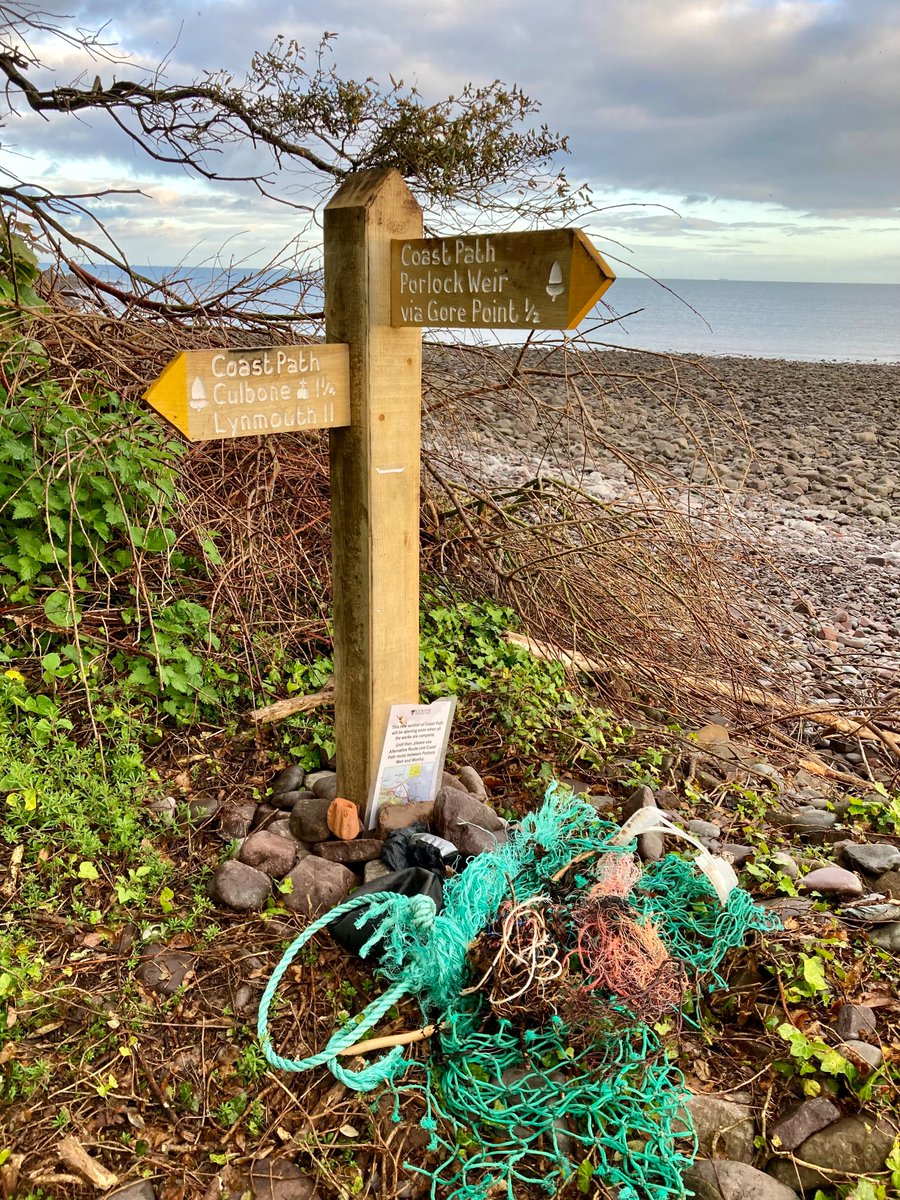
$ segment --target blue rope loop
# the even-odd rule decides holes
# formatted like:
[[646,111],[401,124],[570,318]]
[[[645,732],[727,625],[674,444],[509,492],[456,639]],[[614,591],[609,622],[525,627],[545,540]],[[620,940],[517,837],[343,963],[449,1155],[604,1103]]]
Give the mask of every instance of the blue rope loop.
[[357,1043],[411,988],[402,977],[342,1028],[334,1033],[324,1049],[303,1059],[295,1060],[279,1055],[273,1047],[268,1027],[270,1006],[284,974],[300,950],[312,937],[338,918],[355,911],[362,910],[356,924],[358,928],[370,920],[377,922],[374,931],[359,953],[365,957],[376,943],[385,939],[387,960],[397,960],[399,943],[412,940],[422,943],[434,927],[436,910],[433,899],[420,895],[409,897],[389,892],[352,896],[311,923],[288,947],[265,988],[258,1011],[257,1032],[263,1054],[272,1067],[288,1072],[300,1072],[326,1065],[339,1080],[354,1090],[371,1090],[386,1080],[395,1077],[405,1069],[401,1047],[395,1047],[380,1059],[355,1072],[342,1066],[337,1060],[342,1051]]

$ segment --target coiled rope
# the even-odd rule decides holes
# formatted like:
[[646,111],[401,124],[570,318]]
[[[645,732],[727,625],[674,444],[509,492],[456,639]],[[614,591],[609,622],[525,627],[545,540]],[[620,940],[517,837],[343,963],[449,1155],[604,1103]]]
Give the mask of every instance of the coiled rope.
[[376,928],[359,951],[364,959],[376,943],[383,942],[396,954],[396,943],[406,935],[418,939],[430,933],[435,923],[436,909],[433,899],[424,895],[407,896],[391,893],[368,893],[351,898],[320,916],[291,943],[272,975],[263,993],[258,1012],[257,1031],[263,1054],[272,1066],[287,1072],[300,1072],[326,1065],[338,1079],[353,1090],[366,1091],[374,1088],[404,1069],[402,1047],[395,1047],[380,1059],[355,1072],[345,1068],[336,1060],[341,1053],[360,1040],[361,1035],[374,1027],[385,1013],[411,990],[408,982],[402,977],[373,1002],[356,1018],[334,1033],[324,1049],[303,1059],[295,1060],[281,1056],[274,1050],[268,1028],[270,1007],[282,978],[298,953],[315,935],[334,921],[351,912],[362,910],[362,914],[355,924],[357,928],[370,921],[377,922]]

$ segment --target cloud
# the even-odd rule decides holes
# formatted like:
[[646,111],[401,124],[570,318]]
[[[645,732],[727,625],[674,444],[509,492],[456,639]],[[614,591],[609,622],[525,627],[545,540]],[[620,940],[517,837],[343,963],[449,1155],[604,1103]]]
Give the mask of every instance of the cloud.
[[[196,0],[188,6],[179,0],[119,0],[107,30],[140,60],[151,64],[166,55],[172,81],[223,65],[240,69],[252,48],[263,48],[279,31],[298,38],[312,52],[323,29],[337,30],[336,57],[341,70],[386,79],[389,73],[417,80],[426,94],[438,96],[469,78],[515,80],[542,102],[549,124],[573,135],[572,172],[604,186],[685,195],[688,204],[707,196],[765,201],[818,213],[887,214],[896,207],[900,133],[900,7],[895,0],[625,0],[557,0],[492,0],[383,0],[375,7],[354,0]],[[109,0],[49,0],[44,8],[61,13],[76,10],[81,25],[99,25],[111,18]]]
[[[417,84],[425,97],[439,98],[469,79],[515,81],[543,104],[541,119],[571,136],[570,179],[589,179],[600,197],[660,199],[687,210],[682,221],[660,215],[603,220],[624,235],[697,239],[721,236],[835,236],[827,227],[852,231],[854,221],[879,221],[884,239],[897,238],[900,87],[900,4],[895,0],[570,0],[426,0],[381,0],[377,5],[345,0],[122,0],[42,0],[43,11],[75,15],[80,26],[102,26],[133,56],[133,65],[113,68],[88,63],[88,74],[129,76],[164,59],[167,80],[182,81],[223,65],[241,74],[253,49],[265,48],[279,32],[298,39],[312,53],[324,29],[336,31],[335,60],[342,74],[387,82],[389,74]],[[169,183],[178,172],[147,162],[101,119],[44,122],[31,118],[2,132],[22,150],[39,145],[44,156],[110,159],[127,178]],[[240,184],[225,191],[247,218],[269,209]],[[740,218],[713,210],[733,204],[754,205],[758,228]],[[56,53],[57,81],[78,70],[74,55]],[[238,167],[262,172],[264,160],[245,147]]]

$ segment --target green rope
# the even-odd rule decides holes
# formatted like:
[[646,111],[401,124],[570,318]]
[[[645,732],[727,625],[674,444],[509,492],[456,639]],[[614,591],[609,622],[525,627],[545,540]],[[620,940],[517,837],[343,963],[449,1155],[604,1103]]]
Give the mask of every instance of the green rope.
[[403,896],[392,893],[375,893],[355,896],[322,915],[302,932],[288,948],[269,980],[260,1002],[257,1023],[257,1033],[264,1056],[273,1067],[289,1072],[301,1072],[327,1064],[334,1075],[349,1087],[362,1091],[370,1090],[406,1069],[401,1048],[397,1046],[381,1059],[354,1073],[336,1062],[340,1053],[360,1040],[361,1035],[376,1025],[383,1015],[410,990],[406,984],[398,981],[369,1006],[359,1017],[335,1032],[323,1050],[298,1061],[282,1057],[273,1048],[268,1030],[270,1006],[282,978],[299,951],[313,936],[339,917],[360,909],[365,910],[356,928],[370,920],[380,922],[361,950],[362,957],[390,930],[392,945],[396,947],[403,929],[414,936],[431,930],[435,917],[434,900],[424,896]]

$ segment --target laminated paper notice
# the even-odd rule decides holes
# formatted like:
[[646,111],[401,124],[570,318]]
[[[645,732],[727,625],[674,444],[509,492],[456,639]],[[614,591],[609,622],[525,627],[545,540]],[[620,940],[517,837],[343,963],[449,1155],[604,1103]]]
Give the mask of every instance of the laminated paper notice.
[[439,787],[456,703],[455,697],[438,700],[429,705],[392,705],[377,776],[367,815],[367,825],[371,829],[381,806],[433,800]]

